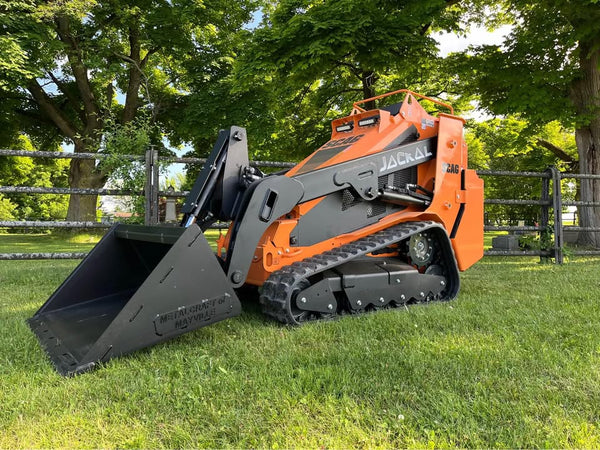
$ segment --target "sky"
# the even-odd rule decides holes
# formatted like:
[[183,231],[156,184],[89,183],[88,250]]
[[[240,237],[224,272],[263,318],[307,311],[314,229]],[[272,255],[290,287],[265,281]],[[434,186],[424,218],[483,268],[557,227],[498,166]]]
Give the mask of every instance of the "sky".
[[484,44],[491,45],[498,45],[502,44],[504,39],[511,29],[511,26],[505,25],[491,32],[482,27],[472,27],[467,36],[463,37],[450,33],[438,33],[434,34],[434,38],[439,42],[439,52],[441,56],[446,56],[450,53],[466,50],[471,45],[480,45]]

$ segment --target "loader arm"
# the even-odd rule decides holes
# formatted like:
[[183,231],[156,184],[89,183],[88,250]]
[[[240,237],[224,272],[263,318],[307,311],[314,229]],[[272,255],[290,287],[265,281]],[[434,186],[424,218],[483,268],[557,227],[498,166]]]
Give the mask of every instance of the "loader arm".
[[[372,201],[382,196],[378,187],[378,179],[393,172],[394,168],[388,168],[384,161],[397,154],[400,148],[404,154],[409,155],[403,168],[407,169],[418,165],[434,157],[437,140],[432,138],[392,147],[384,152],[312,171],[306,172],[290,177],[280,175],[268,176],[254,183],[246,192],[241,206],[233,223],[226,261],[228,277],[235,287],[239,287],[245,282],[254,253],[260,239],[271,224],[288,213],[301,202],[307,202],[349,188],[366,201]],[[414,135],[416,131],[411,129],[407,134]]]
[[220,131],[215,145],[186,199],[182,208],[183,218],[180,225],[186,227],[195,222],[204,230],[217,220],[228,221],[235,217],[236,212],[248,181],[252,181],[253,177],[259,178],[260,171],[249,167],[246,132],[244,128],[233,126],[228,129]]

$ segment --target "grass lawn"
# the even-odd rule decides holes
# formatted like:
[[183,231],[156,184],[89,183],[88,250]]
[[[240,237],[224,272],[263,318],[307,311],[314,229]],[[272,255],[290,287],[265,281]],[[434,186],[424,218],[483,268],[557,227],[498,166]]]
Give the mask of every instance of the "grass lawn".
[[[54,371],[25,323],[76,265],[78,261],[0,261],[0,448],[59,447],[154,448],[213,447],[369,447],[600,447],[600,259],[577,258],[562,266],[539,265],[536,258],[487,258],[463,274],[461,293],[454,302],[423,305],[290,329],[262,317],[255,302],[244,302],[244,315],[185,335],[180,338],[110,362],[98,370],[67,380]],[[0,235],[0,251],[83,251],[92,244],[31,237]]]
[[61,252],[87,252],[97,243],[102,234],[87,234],[83,233],[77,234],[59,232],[54,234],[35,233],[33,234],[0,234],[0,253],[25,253],[50,252],[54,253]]
[[[104,232],[94,233],[82,233],[57,232],[49,234],[40,233],[32,234],[16,234],[0,233],[0,253],[27,253],[46,252],[50,253],[67,252],[87,252],[92,249],[102,236]],[[219,235],[219,230],[208,230],[205,234],[207,235],[212,247],[216,248],[214,241]]]

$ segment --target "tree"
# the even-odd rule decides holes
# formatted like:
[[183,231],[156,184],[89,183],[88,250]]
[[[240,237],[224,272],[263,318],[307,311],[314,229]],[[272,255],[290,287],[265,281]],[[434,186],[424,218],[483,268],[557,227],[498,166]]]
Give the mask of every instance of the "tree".
[[[512,22],[513,28],[502,46],[478,46],[464,61],[463,80],[469,80],[480,96],[482,106],[496,114],[519,114],[536,127],[558,119],[565,127],[574,127],[578,153],[579,169],[581,173],[600,174],[600,4],[598,0],[544,0],[535,2],[522,0],[502,0],[494,2],[495,8],[489,16],[496,21]],[[581,199],[585,201],[600,202],[600,180],[581,180]],[[581,226],[600,227],[600,208],[581,208],[580,216]],[[600,233],[580,233],[580,243],[600,247]]]
[[[469,148],[469,167],[477,169],[507,171],[538,171],[553,164],[563,168],[571,164],[568,160],[573,158],[577,151],[573,134],[563,129],[556,120],[533,132],[526,121],[513,116],[503,118],[495,118],[480,122],[469,121],[466,135]],[[497,199],[532,199],[539,198],[541,191],[541,180],[537,178],[521,178],[494,176],[485,179],[485,197]],[[516,225],[519,220],[525,220],[527,224],[532,225],[540,219],[540,206],[488,205],[486,209],[487,220],[496,223],[507,223]],[[559,147],[566,149],[559,156],[548,147]]]
[[9,199],[5,198],[0,193],[0,220],[13,220],[15,217],[14,212],[15,214],[16,206]]
[[263,25],[256,30],[252,49],[246,70],[253,72],[259,69],[267,78],[281,72],[304,87],[320,79],[330,90],[330,94],[359,93],[363,99],[374,96],[377,80],[392,73],[415,76],[412,81],[420,81],[419,71],[428,66],[427,62],[436,58],[438,45],[429,32],[433,24],[446,29],[458,29],[459,11],[452,0],[405,0],[400,2],[385,0],[335,0],[324,2],[301,0],[287,0],[266,11]]
[[[0,98],[2,102],[0,120],[30,135],[38,147],[46,147],[64,141],[72,143],[76,152],[96,152],[101,148],[106,122],[128,125],[136,120],[155,125],[154,138],[159,143],[165,129],[161,117],[165,108],[172,105],[171,98],[181,90],[179,81],[187,63],[192,59],[200,75],[210,71],[212,66],[221,56],[217,42],[235,32],[248,20],[255,5],[253,0],[230,2],[222,0],[134,0],[125,2],[117,0],[73,0],[69,1],[17,0],[0,0]],[[94,161],[73,159],[70,166],[69,183],[71,187],[100,188],[106,182],[108,174],[96,167]],[[95,220],[97,197],[71,195],[66,219],[73,220]]]
[[247,99],[247,94],[259,91],[262,95],[257,103],[263,110],[252,107],[248,119],[253,131],[259,130],[259,156],[281,159],[297,159],[308,155],[326,141],[331,132],[329,120],[348,113],[353,102],[377,94],[404,87],[434,96],[454,94],[454,83],[451,75],[442,69],[441,59],[437,55],[437,43],[430,33],[434,29],[457,30],[461,27],[459,19],[462,12],[458,0],[331,0],[327,1],[283,0],[263,9],[263,20],[235,62],[231,87],[235,97]]

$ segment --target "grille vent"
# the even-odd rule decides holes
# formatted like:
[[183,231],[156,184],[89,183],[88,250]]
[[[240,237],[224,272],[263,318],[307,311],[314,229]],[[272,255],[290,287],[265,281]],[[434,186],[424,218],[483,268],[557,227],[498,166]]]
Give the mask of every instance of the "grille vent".
[[[404,187],[407,183],[416,184],[417,180],[417,166],[406,169],[400,170],[387,175],[382,176],[378,178],[378,188],[382,190],[384,186],[390,185],[396,187]],[[363,202],[363,200],[357,195],[353,194],[350,189],[344,189],[342,192],[342,212]],[[367,211],[367,217],[369,218],[380,215],[386,212],[386,204],[377,201],[373,202],[370,202]]]
[[355,197],[349,189],[344,189],[342,192],[342,211],[344,211],[360,203],[361,203],[362,199],[358,196]]

